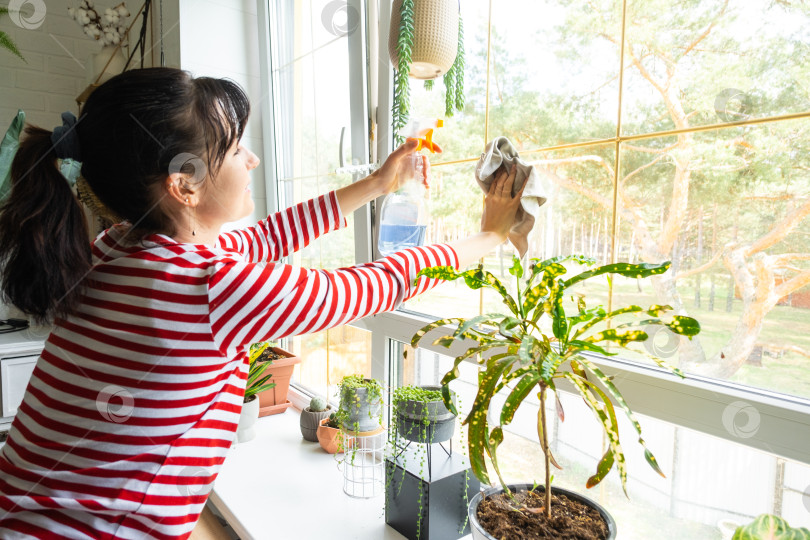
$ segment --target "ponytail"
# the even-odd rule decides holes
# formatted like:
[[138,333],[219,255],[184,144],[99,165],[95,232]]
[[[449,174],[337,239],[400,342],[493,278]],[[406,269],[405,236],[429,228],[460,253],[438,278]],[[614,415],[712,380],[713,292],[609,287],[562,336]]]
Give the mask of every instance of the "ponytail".
[[22,140],[11,167],[12,191],[0,210],[0,277],[3,300],[11,303],[40,323],[71,314],[77,309],[83,290],[83,279],[91,268],[91,254],[84,212],[66,180],[57,168],[57,157],[51,141],[51,132],[29,125],[25,131],[26,137]]

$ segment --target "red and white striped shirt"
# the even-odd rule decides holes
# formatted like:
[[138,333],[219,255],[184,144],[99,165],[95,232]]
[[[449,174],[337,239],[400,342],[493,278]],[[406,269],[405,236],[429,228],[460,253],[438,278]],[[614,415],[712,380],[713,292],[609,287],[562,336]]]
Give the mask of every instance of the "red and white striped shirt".
[[322,234],[346,226],[334,192],[273,215],[250,228],[221,235],[217,247],[179,243],[157,234],[133,245],[127,237],[128,227],[116,226],[103,233],[92,243],[94,265],[85,282],[85,294],[79,312],[64,320],[58,320],[35,369],[0,457],[0,539],[41,538],[165,539],[186,538],[194,526],[233,439],[242,406],[247,370],[246,351],[251,343],[322,330],[392,308],[435,285],[437,281],[423,279],[414,286],[415,274],[424,267],[440,265],[458,266],[455,251],[445,245],[409,249],[378,261],[333,271],[305,269],[275,262]]

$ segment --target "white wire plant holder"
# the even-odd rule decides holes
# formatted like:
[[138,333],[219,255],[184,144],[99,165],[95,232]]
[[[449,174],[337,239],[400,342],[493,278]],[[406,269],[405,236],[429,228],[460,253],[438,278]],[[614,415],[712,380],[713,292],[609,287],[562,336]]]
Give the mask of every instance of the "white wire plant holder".
[[385,450],[387,437],[385,428],[369,432],[343,432],[345,451],[342,464],[344,482],[343,491],[352,498],[371,498],[382,494],[385,483]]

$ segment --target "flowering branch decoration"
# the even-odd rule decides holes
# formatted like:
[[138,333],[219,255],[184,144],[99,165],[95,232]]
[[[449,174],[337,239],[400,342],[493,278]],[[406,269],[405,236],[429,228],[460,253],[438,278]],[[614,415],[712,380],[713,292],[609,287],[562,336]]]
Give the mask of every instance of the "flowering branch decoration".
[[85,34],[97,40],[101,40],[105,46],[119,44],[125,36],[127,30],[126,19],[131,15],[123,2],[113,8],[106,8],[101,16],[97,11],[92,0],[82,0],[77,8],[68,7],[69,16],[81,25]]

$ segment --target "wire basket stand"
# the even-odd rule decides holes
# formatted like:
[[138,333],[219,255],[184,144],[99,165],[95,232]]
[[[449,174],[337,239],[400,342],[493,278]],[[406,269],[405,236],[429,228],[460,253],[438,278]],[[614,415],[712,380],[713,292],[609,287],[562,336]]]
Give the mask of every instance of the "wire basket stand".
[[351,497],[358,498],[371,498],[382,494],[385,481],[384,456],[386,441],[386,430],[382,427],[377,430],[365,432],[343,431],[344,443],[346,449],[343,460],[344,492]]

